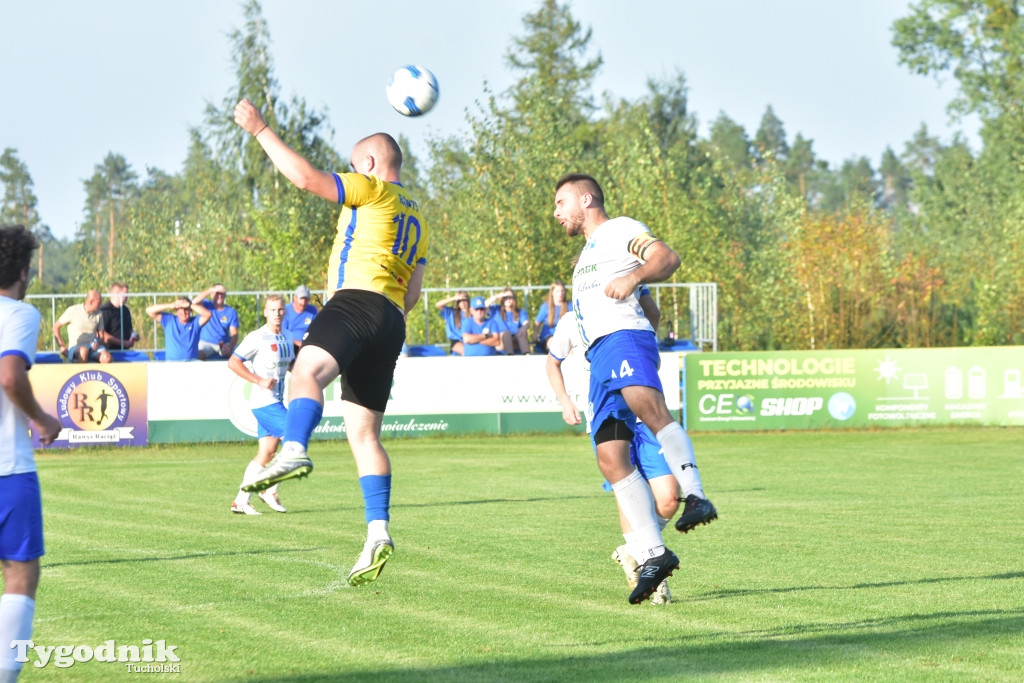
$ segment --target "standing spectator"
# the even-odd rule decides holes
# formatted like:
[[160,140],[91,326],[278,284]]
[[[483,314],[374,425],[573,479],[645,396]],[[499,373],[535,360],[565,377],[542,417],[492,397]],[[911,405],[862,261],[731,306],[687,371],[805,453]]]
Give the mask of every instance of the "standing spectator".
[[[212,315],[209,309],[184,297],[170,303],[150,305],[145,311],[149,317],[160,322],[165,332],[165,360],[171,361],[199,360],[199,351],[200,331],[210,320]],[[192,317],[194,312],[199,318]]]
[[[437,302],[436,307],[446,326],[446,333],[450,343],[450,352],[455,355],[463,355],[462,326],[463,321],[471,317],[470,298],[467,291],[459,289],[453,297],[449,297]],[[448,304],[455,302],[454,308]]]
[[489,309],[483,297],[477,296],[471,300],[472,316],[463,320],[461,331],[463,339],[463,355],[467,357],[472,356],[492,356],[500,354],[498,347],[501,343],[501,336],[495,331],[495,327],[488,315]]
[[[282,321],[285,315],[285,307],[281,296],[273,295],[266,299],[263,314],[267,321],[265,325],[245,336],[228,361],[229,368],[241,378],[254,384],[250,392],[249,406],[257,422],[258,452],[248,464],[243,475],[242,484],[255,479],[273,457],[283,436],[287,412],[283,403],[285,376],[295,358],[294,349],[282,332]],[[250,494],[240,488],[230,506],[234,514],[261,515],[250,503]],[[276,484],[257,495],[273,510],[283,513],[287,510],[280,502]]]
[[208,324],[204,324],[200,332],[199,349],[199,360],[228,359],[236,346],[239,332],[239,318],[236,310],[225,303],[227,293],[224,284],[217,283],[192,300],[197,301],[212,314]]
[[40,558],[44,553],[41,494],[30,433],[30,426],[44,445],[52,443],[62,430],[60,422],[42,409],[35,397],[27,373],[35,359],[41,316],[36,308],[23,302],[28,283],[33,251],[39,247],[38,241],[23,225],[0,226],[0,386],[4,389],[0,393],[0,569],[3,581],[3,593],[0,600],[0,681],[15,681],[23,667],[10,643],[17,640],[26,641],[32,638],[36,593],[40,576]]
[[[108,363],[112,361],[108,351],[100,342],[98,335],[102,319],[100,308],[101,297],[99,292],[94,289],[88,291],[84,303],[69,306],[52,326],[52,332],[58,344],[61,354],[66,354],[72,362],[93,362]],[[68,325],[68,344],[64,343],[60,331],[64,325]]]
[[499,335],[501,340],[500,348],[508,355],[525,355],[530,353],[530,345],[529,336],[530,322],[529,317],[524,309],[519,308],[516,294],[508,287],[500,295],[500,304],[497,310],[492,313],[491,319],[496,325],[496,331]]
[[128,286],[120,282],[115,282],[110,287],[110,299],[100,307],[101,319],[101,324],[98,335],[102,344],[109,349],[131,349],[139,338],[138,334],[134,331],[132,315],[127,303]]
[[552,335],[559,319],[567,312],[572,311],[572,304],[566,300],[566,288],[563,282],[556,280],[551,286],[546,299],[539,307],[535,322],[539,327],[537,338],[536,352],[544,354],[548,353],[548,342]]
[[311,322],[318,312],[317,308],[310,304],[311,293],[307,285],[299,285],[293,294],[291,303],[284,308],[284,319],[282,325],[283,334],[291,341],[296,354],[301,346],[303,338]]

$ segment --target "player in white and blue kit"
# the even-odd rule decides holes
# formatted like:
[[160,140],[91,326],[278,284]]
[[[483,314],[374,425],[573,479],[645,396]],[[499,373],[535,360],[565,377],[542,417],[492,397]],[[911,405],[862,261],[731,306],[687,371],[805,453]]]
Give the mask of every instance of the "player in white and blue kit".
[[568,174],[557,182],[554,215],[570,236],[584,235],[587,241],[576,264],[573,277],[573,308],[591,369],[590,400],[599,466],[613,488],[619,506],[637,537],[640,566],[637,585],[628,601],[639,604],[679,565],[678,557],[664,546],[656,520],[651,490],[629,459],[629,445],[633,437],[632,425],[638,417],[655,433],[674,475],[678,478],[687,502],[675,528],[684,532],[717,517],[714,507],[705,497],[684,429],[669,413],[657,372],[658,352],[656,336],[638,302],[640,285],[669,278],[681,264],[673,249],[654,237],[645,225],[627,217],[610,218],[605,210],[603,192],[594,178],[581,174]]
[[29,427],[37,433],[42,444],[49,444],[58,436],[61,426],[58,420],[44,411],[34,396],[27,372],[34,362],[40,326],[40,314],[36,308],[22,301],[26,292],[33,251],[39,247],[38,241],[23,225],[0,226],[0,384],[4,388],[0,395],[0,568],[3,580],[3,592],[0,596],[0,682],[17,680],[22,667],[10,645],[13,640],[29,640],[32,635],[36,592],[40,576],[40,558],[44,553],[41,495]]
[[[585,399],[590,377],[589,365],[583,356],[582,339],[574,316],[565,315],[560,319],[549,342],[546,372],[562,409],[563,419],[570,425],[580,424],[580,418],[577,403],[585,406],[584,412],[587,422],[587,432],[591,435],[591,419]],[[630,445],[630,460],[650,486],[655,500],[659,528],[663,528],[677,511],[679,502],[679,485],[664,457],[660,444],[648,428],[638,420],[634,426],[634,436]],[[639,565],[634,556],[636,540],[628,521],[620,511],[620,522],[625,543],[616,548],[611,557],[624,569],[631,589],[635,587]],[[646,287],[642,287],[639,303],[655,329],[660,313]],[[651,598],[653,604],[667,604],[672,601],[667,578],[656,589]],[[577,399],[573,400],[569,387]]]
[[[248,334],[234,350],[228,361],[229,368],[242,378],[252,383],[249,405],[257,421],[259,445],[257,455],[248,465],[243,476],[243,485],[255,479],[275,454],[283,436],[287,413],[283,401],[286,374],[295,358],[293,343],[281,330],[285,312],[283,297],[276,295],[267,297],[263,313],[267,321],[264,326]],[[250,494],[240,488],[230,508],[234,513],[252,515],[260,514],[250,503]],[[275,511],[286,512],[278,497],[277,484],[259,493],[260,498]]]

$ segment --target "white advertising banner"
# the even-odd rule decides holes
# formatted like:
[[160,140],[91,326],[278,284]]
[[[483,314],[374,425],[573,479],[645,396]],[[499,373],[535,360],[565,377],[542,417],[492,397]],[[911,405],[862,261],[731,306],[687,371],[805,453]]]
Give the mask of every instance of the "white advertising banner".
[[[387,411],[389,416],[414,416],[418,421],[435,416],[473,429],[473,423],[459,421],[459,416],[480,415],[561,413],[547,378],[545,355],[509,357],[451,357],[399,358]],[[222,431],[214,422],[229,421],[242,435],[256,435],[256,424],[247,404],[251,385],[230,371],[226,362],[150,362],[148,390],[149,422],[158,424],[158,441],[164,440],[158,423],[171,424],[180,439],[186,434],[200,436],[205,426],[210,437]],[[660,375],[669,409],[680,409],[680,355],[666,352],[661,357]],[[324,430],[334,431],[342,412],[340,383],[336,381],[325,390]],[[586,401],[586,387],[579,369],[571,362],[563,365],[569,393],[582,409]]]

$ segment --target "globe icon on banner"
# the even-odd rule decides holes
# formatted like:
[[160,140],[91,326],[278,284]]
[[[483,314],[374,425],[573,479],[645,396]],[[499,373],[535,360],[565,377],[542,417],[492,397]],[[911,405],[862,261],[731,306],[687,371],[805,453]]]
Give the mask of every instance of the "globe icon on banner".
[[830,414],[834,419],[842,421],[850,419],[854,414],[856,410],[856,402],[851,394],[844,392],[839,392],[830,397],[828,403],[828,409]]
[[751,414],[754,410],[754,398],[750,395],[742,395],[737,398],[736,405],[739,412],[743,414]]

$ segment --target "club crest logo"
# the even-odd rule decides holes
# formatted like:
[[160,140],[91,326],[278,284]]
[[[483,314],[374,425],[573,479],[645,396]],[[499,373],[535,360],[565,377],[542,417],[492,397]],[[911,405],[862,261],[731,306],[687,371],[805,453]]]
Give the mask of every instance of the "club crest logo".
[[89,370],[75,374],[65,382],[58,395],[58,417],[63,427],[76,431],[93,432],[116,430],[126,424],[130,407],[128,393],[122,383],[116,378],[105,372],[97,370]]

